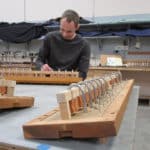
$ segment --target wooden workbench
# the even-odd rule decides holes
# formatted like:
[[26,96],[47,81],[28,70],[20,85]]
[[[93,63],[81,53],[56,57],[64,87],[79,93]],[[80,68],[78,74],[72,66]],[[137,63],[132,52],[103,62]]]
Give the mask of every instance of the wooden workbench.
[[120,128],[117,136],[115,137],[108,138],[107,143],[102,144],[96,139],[85,139],[79,140],[70,138],[58,140],[33,140],[25,139],[23,135],[22,126],[26,122],[35,118],[51,110],[57,106],[56,93],[67,88],[67,86],[44,85],[22,85],[20,84],[16,86],[16,91],[15,95],[26,95],[35,97],[35,103],[33,107],[24,109],[20,109],[1,111],[0,116],[0,123],[1,121],[0,130],[0,149],[10,149],[21,150],[36,149],[40,146],[46,146],[53,150],[77,150],[75,149],[82,150],[84,149],[89,150],[93,149],[106,150],[132,150],[132,149],[134,143],[135,125],[137,106],[138,102],[138,97],[139,87],[134,86],[130,96],[128,105]]

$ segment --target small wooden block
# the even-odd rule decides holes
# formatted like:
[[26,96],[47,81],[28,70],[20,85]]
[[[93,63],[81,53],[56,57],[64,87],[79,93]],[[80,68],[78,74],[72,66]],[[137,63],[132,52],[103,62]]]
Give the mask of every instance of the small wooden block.
[[34,102],[34,98],[33,97],[21,96],[1,96],[0,99],[0,109],[5,109],[16,108],[29,107],[33,106]]
[[14,87],[9,87],[7,88],[7,92],[6,96],[14,96]]

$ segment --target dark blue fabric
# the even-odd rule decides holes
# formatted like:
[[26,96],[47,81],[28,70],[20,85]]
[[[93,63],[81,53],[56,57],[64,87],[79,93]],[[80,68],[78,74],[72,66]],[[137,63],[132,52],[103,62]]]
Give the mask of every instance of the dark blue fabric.
[[[1,22],[0,25],[0,39],[2,39],[4,41],[15,43],[22,43],[30,41],[33,39],[38,38],[45,35],[48,32],[59,30],[60,17],[56,19],[52,19],[42,23],[28,23],[24,22],[20,23],[14,23],[10,24],[5,22]],[[141,29],[141,25],[137,25],[137,23],[134,27],[133,24],[131,29],[128,28],[128,26],[116,25],[108,26],[110,25],[105,25],[103,26],[99,24],[96,24],[88,22],[88,21],[81,18],[80,21],[80,23],[88,23],[86,24],[82,24],[77,32],[77,33],[84,37],[104,36],[134,36],[132,37],[139,36],[150,36],[150,27],[146,24],[142,24],[142,28]]]
[[[55,27],[58,31],[60,23],[60,18],[55,18],[57,19],[51,19],[47,21],[40,23],[29,23],[25,22],[17,23],[12,23],[10,24],[6,22],[0,22],[0,39],[4,41],[15,43],[22,43],[30,41],[33,39],[40,38],[40,37],[45,35],[49,31],[46,28],[46,26],[48,26],[54,30],[50,30],[52,31],[55,30]],[[86,24],[90,23],[90,21],[83,19],[85,18],[80,17],[80,23],[82,23]]]
[[79,30],[79,31],[78,33],[82,36],[87,37],[102,36],[140,36],[138,37],[143,36],[143,37],[146,36],[150,36],[150,29],[144,29],[140,30],[134,29],[128,29],[130,30],[115,32],[103,32],[97,31],[97,32],[95,31],[91,32],[93,31],[89,32],[83,32]]
[[133,36],[150,36],[150,29],[145,29],[141,30],[129,29],[131,30],[127,30],[126,35]]
[[96,32],[96,31],[91,32],[87,32],[81,31],[79,29],[78,34],[79,34],[84,37],[88,37],[99,36],[103,33],[100,32]]

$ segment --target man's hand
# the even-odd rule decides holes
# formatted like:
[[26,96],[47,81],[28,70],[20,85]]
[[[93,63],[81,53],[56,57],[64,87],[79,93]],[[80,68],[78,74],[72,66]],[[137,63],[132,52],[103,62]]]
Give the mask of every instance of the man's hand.
[[41,71],[53,71],[53,69],[47,64],[45,64],[41,67]]

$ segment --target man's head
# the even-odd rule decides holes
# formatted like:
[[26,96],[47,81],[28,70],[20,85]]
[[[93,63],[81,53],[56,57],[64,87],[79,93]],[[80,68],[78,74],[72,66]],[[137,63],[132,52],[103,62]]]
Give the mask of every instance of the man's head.
[[75,37],[76,33],[76,29],[77,31],[79,27],[79,15],[77,14],[78,13],[72,10],[66,10],[62,15],[60,22],[60,31],[64,39],[71,40]]

